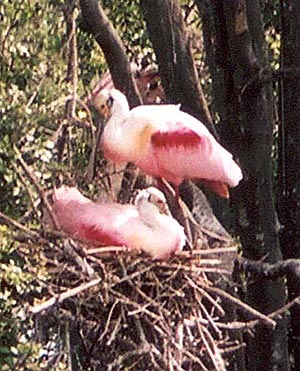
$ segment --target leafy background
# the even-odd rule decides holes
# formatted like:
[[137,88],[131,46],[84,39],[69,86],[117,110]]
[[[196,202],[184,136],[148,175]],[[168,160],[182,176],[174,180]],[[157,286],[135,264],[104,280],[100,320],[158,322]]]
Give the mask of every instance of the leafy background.
[[[105,60],[94,40],[86,31],[85,25],[72,1],[51,0],[29,1],[2,0],[0,4],[0,126],[0,209],[2,213],[37,231],[41,229],[42,207],[37,186],[28,180],[20,158],[29,166],[37,184],[44,190],[50,189],[61,180],[79,184],[83,187],[93,188],[86,180],[84,176],[91,148],[90,124],[89,113],[86,107],[86,97],[106,69]],[[34,324],[24,319],[24,308],[39,298],[48,276],[40,245],[26,244],[27,236],[17,236],[4,222],[0,227],[0,370],[11,370],[14,366],[26,370],[43,370],[45,357],[51,350],[51,343],[47,350],[36,340]],[[136,2],[131,1],[103,0],[103,6],[120,35],[131,60],[139,61],[145,55],[154,60],[145,25]],[[76,93],[78,97],[74,116],[69,113],[70,97],[74,91],[74,82],[70,77],[69,67],[71,59],[70,33],[67,27],[67,18],[70,13],[76,18],[76,35],[78,60]],[[197,67],[205,67],[199,33],[195,31],[199,26],[193,14],[189,14],[188,20],[195,47]],[[266,29],[271,48],[276,57],[279,53],[279,41],[276,28]],[[63,129],[67,130],[69,141],[60,149],[60,134]],[[266,19],[277,17],[273,6],[266,7]],[[57,366],[56,370],[67,370],[67,363],[65,359]],[[188,15],[190,2],[182,1],[181,5]],[[207,70],[205,80],[209,81]],[[209,93],[209,83],[205,92]]]

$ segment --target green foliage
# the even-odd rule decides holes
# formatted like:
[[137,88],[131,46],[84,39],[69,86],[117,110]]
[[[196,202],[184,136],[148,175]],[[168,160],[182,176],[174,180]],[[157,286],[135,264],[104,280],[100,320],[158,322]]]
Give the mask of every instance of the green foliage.
[[115,0],[113,1],[107,0],[102,1],[103,6],[107,11],[109,18],[118,32],[127,50],[128,55],[132,59],[138,58],[141,54],[146,55],[150,53],[153,58],[151,45],[145,23],[139,7],[138,2],[127,0]]
[[[24,357],[29,359],[26,365],[30,365],[30,358],[36,359],[39,350],[41,346],[27,340],[32,324],[27,322],[24,323],[21,316],[23,307],[29,298],[39,294],[39,286],[35,285],[38,277],[46,276],[40,266],[41,262],[39,256],[31,251],[24,255],[24,258],[20,253],[20,247],[14,239],[11,231],[4,225],[0,225],[0,238],[1,242],[0,249],[0,314],[1,318],[0,327],[0,366],[1,370],[11,370],[15,360]],[[29,370],[37,370],[39,369],[35,366]],[[30,261],[24,262],[30,256]]]
[[[16,173],[12,169],[12,164],[16,159],[15,153],[13,149],[15,144],[24,151],[25,156],[30,156],[31,161],[43,161],[43,154],[44,141],[47,136],[45,132],[51,127],[48,112],[48,105],[54,98],[59,98],[62,92],[67,89],[63,86],[63,76],[62,72],[64,67],[63,59],[57,56],[61,54],[62,38],[58,39],[63,23],[63,16],[46,1],[42,2],[29,2],[3,1],[0,6],[0,12],[6,16],[0,26],[2,51],[0,98],[1,125],[0,160],[0,186],[2,190],[0,197],[1,209],[10,214],[16,216],[15,204],[22,204],[20,192],[24,194]],[[50,16],[53,12],[58,14],[54,17]]]
[[[27,163],[34,166],[36,177],[43,187],[50,187],[51,183],[52,171],[56,166],[55,134],[60,124],[65,120],[66,112],[66,97],[70,94],[72,87],[70,82],[66,77],[68,62],[68,45],[62,1],[19,2],[6,0],[0,3],[0,13],[5,15],[4,21],[0,25],[2,51],[0,69],[1,74],[0,89],[1,134],[0,147],[0,209],[12,216],[17,217],[24,213],[28,200],[23,183],[11,163],[16,164],[16,154],[14,150],[14,145],[18,148]],[[80,83],[78,89],[79,96],[84,91],[83,84],[90,83],[91,77],[103,64],[103,58],[98,58],[100,53],[95,53],[95,43],[87,36],[79,31],[79,58],[80,68],[79,73]],[[83,154],[82,146],[72,146],[79,151],[74,153],[76,163],[87,163],[77,158]],[[77,144],[84,142],[79,140]],[[86,53],[89,48],[90,54]]]
[[[0,3],[1,22],[0,27],[0,123],[1,127],[0,144],[0,210],[9,216],[27,223],[32,227],[38,227],[41,214],[37,190],[18,162],[18,157],[22,156],[36,180],[45,189],[52,187],[56,176],[62,172],[70,176],[71,170],[65,155],[58,165],[57,158],[56,139],[55,135],[60,124],[66,121],[66,97],[70,95],[72,87],[66,76],[68,61],[68,45],[63,8],[64,1],[15,1],[5,0]],[[33,324],[20,315],[25,304],[33,304],[33,300],[40,295],[41,283],[47,278],[40,254],[33,244],[20,244],[6,226],[0,224],[0,310],[1,314],[0,333],[0,370],[11,370],[16,363],[23,359],[25,364],[16,369],[29,370],[42,370],[42,361],[40,356],[41,344],[35,342]],[[74,140],[73,164],[80,167],[86,166],[84,146],[82,138],[86,131],[75,126],[69,133],[76,131],[76,136]],[[83,93],[83,86],[79,83],[78,90],[79,95]],[[35,211],[31,208],[35,204]]]
[[79,77],[85,87],[92,86],[96,83],[96,79],[99,79],[106,69],[106,63],[97,44],[91,35],[87,34],[82,27],[81,21],[79,18],[78,25],[78,44],[79,66]]
[[263,16],[265,30],[266,40],[269,48],[270,62],[271,66],[275,69],[279,69],[280,65],[280,41],[281,43],[280,34],[280,30],[282,26],[281,24],[280,11],[280,0],[270,0],[265,2],[262,2]]
[[[77,8],[75,10],[78,60],[78,85],[76,91],[78,98],[74,112],[74,116],[70,117],[70,95],[74,92],[72,82],[68,75],[68,67],[70,63],[69,46],[70,38],[67,32],[65,16],[69,2],[61,0],[20,1],[14,0],[1,0],[0,5],[0,182],[0,211],[35,229],[40,228],[41,212],[40,197],[34,184],[28,178],[17,159],[21,155],[40,186],[44,189],[52,188],[59,178],[65,182],[76,183],[85,188],[89,187],[90,192],[94,191],[93,184],[87,184],[85,174],[90,148],[90,130],[86,127],[91,124],[87,114],[85,97],[105,70],[106,64],[100,49],[92,37],[86,33]],[[18,242],[16,237],[7,226],[0,224],[0,370],[10,370],[21,360],[25,361],[14,369],[21,370],[43,370],[42,346],[34,335],[34,324],[24,317],[23,307],[34,302],[41,295],[42,285],[48,278],[40,250],[40,246],[36,246],[24,237],[25,243]],[[148,54],[154,59],[145,24],[137,2],[129,0],[103,0],[102,4],[120,35],[131,60],[137,60]],[[279,49],[278,33],[268,28],[271,48],[277,53]],[[61,127],[65,127],[67,140],[59,156],[59,139],[62,132]],[[62,361],[56,365],[56,370],[65,370],[67,365]],[[183,0],[180,5],[187,6],[192,2]],[[198,59],[197,66],[201,64],[200,52],[196,55]],[[272,8],[266,17],[271,17]]]

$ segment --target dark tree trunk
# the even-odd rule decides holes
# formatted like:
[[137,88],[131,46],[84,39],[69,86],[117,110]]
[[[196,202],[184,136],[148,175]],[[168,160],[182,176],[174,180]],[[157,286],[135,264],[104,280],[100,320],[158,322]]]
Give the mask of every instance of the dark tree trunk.
[[191,52],[188,38],[186,34],[181,9],[176,0],[141,0],[140,4],[144,15],[152,44],[157,58],[159,70],[163,86],[168,99],[171,103],[180,103],[183,110],[200,119],[210,130],[214,132],[212,125],[211,117],[199,81]]
[[83,17],[84,20],[89,32],[93,34],[96,40],[103,52],[109,68],[115,87],[123,92],[127,97],[131,107],[136,106],[141,104],[141,100],[130,70],[130,64],[127,57],[125,49],[120,38],[107,17],[97,0],[80,0],[80,5]]
[[[284,79],[282,83],[282,96],[283,102],[281,116],[281,143],[279,155],[280,157],[279,191],[278,203],[280,215],[280,221],[283,227],[281,231],[280,239],[284,258],[300,258],[300,126],[299,122],[300,102],[300,78],[293,79]],[[282,12],[282,69],[300,70],[300,1],[290,0],[283,3]],[[295,370],[300,370],[300,313],[299,306],[295,306],[291,311],[291,324],[290,349],[293,354],[295,366]],[[292,277],[287,280],[290,301],[300,295],[300,278]]]
[[[273,141],[272,135],[273,129],[273,102],[270,86],[262,84],[259,79],[260,70],[267,64],[267,56],[265,50],[263,29],[261,19],[261,10],[258,0],[249,2],[249,7],[245,0],[214,0],[207,9],[206,18],[207,23],[211,12],[214,25],[214,37],[207,41],[207,34],[205,44],[210,46],[210,62],[213,77],[218,79],[214,86],[218,104],[222,104],[217,110],[221,117],[221,139],[230,150],[239,157],[244,175],[244,181],[234,193],[233,199],[238,209],[238,226],[243,247],[243,253],[245,257],[257,260],[265,258],[266,261],[274,263],[281,259],[277,228],[277,220],[273,197],[272,166],[271,156]],[[250,338],[248,342],[248,370],[287,370],[286,324],[284,319],[279,321],[275,330],[270,330],[264,327],[259,327],[255,334],[255,338]],[[285,303],[284,285],[282,280],[278,279],[272,282],[258,281],[248,283],[246,298],[251,305],[264,313],[269,313],[281,307]],[[203,12],[203,2],[198,0],[199,8]],[[210,40],[216,40],[213,45]]]

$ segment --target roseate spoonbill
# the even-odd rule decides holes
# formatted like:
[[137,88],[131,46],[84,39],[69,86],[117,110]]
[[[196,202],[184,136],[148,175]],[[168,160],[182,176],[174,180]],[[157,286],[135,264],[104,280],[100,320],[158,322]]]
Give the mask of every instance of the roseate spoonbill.
[[195,179],[199,180],[222,197],[229,198],[228,187],[236,187],[242,178],[241,169],[232,158],[231,154],[219,144],[202,123],[190,115],[180,110],[180,105],[145,105],[136,107],[130,110],[126,97],[119,91],[115,89],[103,89],[94,100],[94,106],[107,121],[105,125],[101,139],[101,143],[105,157],[116,163],[121,162],[132,162],[144,172],[156,178],[163,178],[175,185],[176,193],[178,197],[178,187],[184,179]]
[[77,188],[63,186],[53,191],[53,209],[60,227],[64,231],[71,237],[95,244],[121,246],[125,246],[133,250],[142,250],[155,259],[167,259],[174,253],[181,251],[185,243],[186,239],[183,227],[174,219],[169,215],[164,214],[167,208],[164,195],[157,189],[152,187],[139,191],[136,197],[133,205],[123,205],[115,203],[106,203],[102,204],[96,203],[83,196]]

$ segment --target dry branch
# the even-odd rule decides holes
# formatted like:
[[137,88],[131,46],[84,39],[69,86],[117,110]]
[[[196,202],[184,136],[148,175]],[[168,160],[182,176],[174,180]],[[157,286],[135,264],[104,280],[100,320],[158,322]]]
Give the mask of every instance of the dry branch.
[[[42,303],[30,307],[29,314],[40,315],[57,304],[55,314],[60,317],[67,311],[73,320],[77,321],[84,344],[84,368],[99,367],[104,364],[109,366],[112,370],[121,370],[129,366],[139,370],[156,369],[167,370],[198,370],[218,371],[225,370],[222,355],[230,352],[233,344],[225,337],[234,330],[227,321],[222,322],[227,310],[226,304],[228,300],[238,308],[245,310],[256,319],[245,323],[243,329],[248,329],[247,324],[253,322],[253,328],[258,323],[273,324],[273,320],[254,312],[237,299],[213,286],[206,276],[206,271],[213,271],[218,275],[218,268],[211,265],[211,259],[200,258],[198,253],[178,256],[167,262],[153,261],[138,255],[131,256],[123,250],[109,254],[110,249],[97,258],[84,249],[79,253],[92,269],[97,278],[87,282],[88,274],[82,267],[82,261],[69,251],[72,247],[76,249],[76,243],[69,244],[67,255],[64,249],[47,250],[46,255],[53,270],[53,276],[48,298],[43,299]],[[218,251],[221,259],[223,250],[219,246]],[[73,315],[69,308],[76,309]],[[98,253],[97,248],[92,253]],[[223,253],[227,253],[226,246]],[[235,344],[236,349],[240,344]]]
[[37,305],[30,307],[29,310],[32,314],[36,314],[44,310],[48,309],[52,306],[56,304],[61,303],[65,300],[82,292],[89,289],[90,288],[97,285],[101,282],[101,278],[98,278],[83,284],[79,286],[68,290],[64,293],[55,296]]
[[33,238],[33,239],[44,243],[48,243],[49,242],[45,239],[38,233],[30,229],[24,225],[20,223],[6,215],[1,212],[0,213],[0,220],[7,225],[9,225],[20,230],[26,234],[31,238]]
[[242,273],[251,274],[255,279],[273,280],[282,277],[290,276],[300,278],[300,259],[290,259],[279,261],[273,264],[267,263],[260,261],[252,261],[244,258],[240,258],[235,261],[235,273]]
[[21,154],[15,145],[14,149],[17,155],[17,160],[20,165],[24,171],[26,175],[31,182],[36,188],[36,189],[46,208],[48,213],[52,220],[54,226],[58,229],[59,227],[58,223],[54,214],[51,206],[46,195],[46,194],[41,186],[34,176],[33,172],[30,168],[25,162]]

